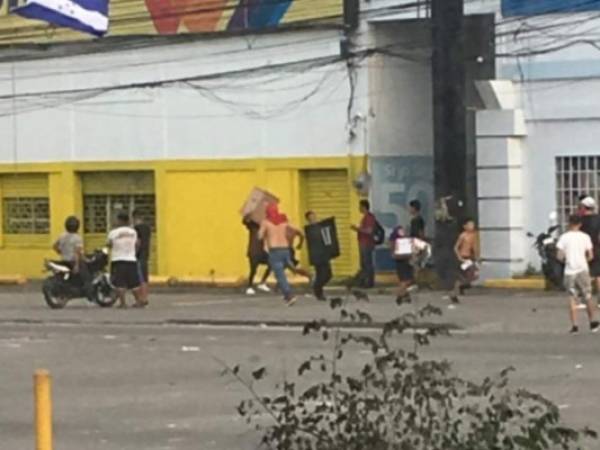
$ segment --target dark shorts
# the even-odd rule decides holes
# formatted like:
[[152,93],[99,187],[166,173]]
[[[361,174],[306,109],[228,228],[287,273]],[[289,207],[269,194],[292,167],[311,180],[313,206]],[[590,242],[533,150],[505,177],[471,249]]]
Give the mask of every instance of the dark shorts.
[[414,281],[414,268],[410,263],[410,259],[396,259],[396,271],[399,281]]
[[143,260],[138,260],[138,266],[139,278],[142,283],[146,283],[146,285],[149,281],[149,264],[148,260],[145,260],[141,259]]
[[267,252],[261,252],[263,253],[249,255],[248,257],[251,263],[251,264],[260,265],[268,265],[269,263],[269,257]]
[[600,257],[596,257],[593,261],[590,262],[589,267],[589,271],[590,275],[592,278],[596,278],[600,277]]
[[116,261],[111,263],[111,279],[114,286],[121,289],[136,289],[141,285],[138,263],[134,261]]

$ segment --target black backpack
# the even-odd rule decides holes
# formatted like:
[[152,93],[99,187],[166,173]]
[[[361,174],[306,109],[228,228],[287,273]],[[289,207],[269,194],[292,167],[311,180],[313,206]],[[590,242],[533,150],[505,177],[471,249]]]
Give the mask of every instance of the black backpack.
[[385,239],[385,230],[383,227],[379,222],[379,221],[375,220],[375,226],[373,232],[373,238],[375,245],[380,245],[384,243]]

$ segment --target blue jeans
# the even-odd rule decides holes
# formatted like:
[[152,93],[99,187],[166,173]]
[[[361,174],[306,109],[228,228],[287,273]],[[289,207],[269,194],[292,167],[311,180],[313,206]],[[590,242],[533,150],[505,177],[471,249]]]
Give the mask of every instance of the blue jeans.
[[285,299],[290,299],[292,292],[285,273],[286,268],[291,265],[291,256],[289,248],[273,248],[269,250],[269,264],[275,275],[279,289],[284,295]]

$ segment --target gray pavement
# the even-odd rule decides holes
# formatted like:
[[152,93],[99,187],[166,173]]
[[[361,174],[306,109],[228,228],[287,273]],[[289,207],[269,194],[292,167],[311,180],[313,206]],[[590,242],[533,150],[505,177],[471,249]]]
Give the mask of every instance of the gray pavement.
[[[325,349],[317,337],[302,337],[298,325],[317,317],[336,318],[329,307],[312,299],[302,299],[292,308],[285,307],[274,295],[250,298],[231,292],[212,291],[171,293],[167,290],[155,295],[148,310],[103,310],[79,301],[60,311],[49,311],[38,293],[15,291],[0,293],[0,450],[19,450],[33,447],[32,418],[32,372],[37,368],[49,368],[54,380],[55,448],[59,450],[92,449],[122,450],[197,449],[235,450],[256,448],[258,436],[237,417],[234,407],[248,395],[244,388],[230,378],[221,376],[222,367],[216,358],[251,369],[265,364],[272,368],[266,391],[279,379],[293,376],[300,361],[310,353]],[[541,392],[559,404],[567,420],[574,425],[600,425],[600,392],[597,388],[600,372],[600,336],[585,332],[578,336],[568,336],[566,300],[559,294],[476,291],[458,308],[450,310],[437,293],[419,293],[418,304],[434,303],[444,309],[442,320],[458,327],[449,338],[437,338],[424,356],[449,358],[459,373],[477,380],[510,365],[517,367],[512,384]],[[390,296],[373,295],[370,304],[359,304],[380,321],[416,307],[409,305],[398,308]],[[358,350],[347,363],[358,367],[362,357]],[[599,442],[588,448],[600,448]]]

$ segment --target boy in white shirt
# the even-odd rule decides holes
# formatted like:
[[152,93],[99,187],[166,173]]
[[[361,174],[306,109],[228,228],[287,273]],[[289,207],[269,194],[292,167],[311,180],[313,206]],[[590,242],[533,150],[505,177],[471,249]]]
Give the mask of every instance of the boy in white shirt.
[[126,302],[125,298],[127,290],[132,290],[136,301],[134,306],[139,307],[143,307],[147,305],[147,300],[144,299],[141,290],[141,283],[136,254],[139,245],[137,233],[134,228],[130,226],[130,219],[128,213],[122,211],[117,214],[117,226],[108,235],[107,243],[111,250],[111,274],[112,282],[116,289],[119,301],[119,307],[126,308]]
[[571,334],[578,333],[577,318],[577,300],[580,295],[585,298],[590,326],[591,332],[597,332],[600,328],[599,322],[595,320],[595,310],[592,304],[592,289],[588,263],[593,259],[593,245],[589,236],[581,231],[582,219],[576,215],[572,215],[569,219],[569,231],[563,234],[560,238],[557,244],[558,251],[558,258],[565,262],[565,274],[564,279],[565,287],[570,295],[570,315],[572,327]]

